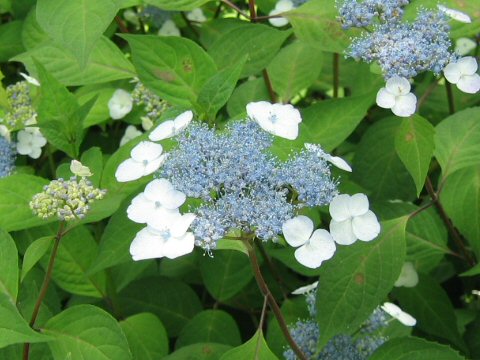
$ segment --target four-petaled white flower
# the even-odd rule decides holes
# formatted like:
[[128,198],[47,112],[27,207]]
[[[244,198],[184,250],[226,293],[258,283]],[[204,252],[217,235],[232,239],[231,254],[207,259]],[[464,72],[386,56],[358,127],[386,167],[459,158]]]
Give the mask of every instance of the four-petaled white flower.
[[163,24],[159,30],[158,33],[159,36],[181,36],[180,30],[178,28],[173,20],[169,19],[167,19]]
[[321,266],[322,262],[329,259],[334,255],[336,248],[333,238],[326,230],[320,229],[314,230],[314,225],[311,219],[305,216],[301,215],[288,220],[282,225],[282,232],[287,243],[293,247],[298,247],[295,252],[295,257],[300,264],[310,268],[317,268]]
[[10,142],[11,141],[10,130],[4,125],[0,125],[0,136],[6,139]]
[[396,287],[415,287],[418,283],[419,279],[418,275],[412,262],[405,262],[402,267],[401,272],[398,279],[396,281],[394,285]]
[[108,102],[109,114],[112,119],[120,119],[127,115],[132,109],[133,105],[133,99],[130,93],[122,89],[116,89],[112,96]]
[[445,14],[451,18],[460,22],[467,23],[471,23],[471,18],[466,14],[458,10],[451,9],[439,4],[437,4],[438,9]]
[[383,311],[384,311],[388,314],[402,323],[403,325],[408,326],[415,326],[416,324],[416,319],[414,318],[409,314],[401,310],[398,306],[394,304],[389,302],[385,302],[381,307]]
[[191,11],[186,13],[186,16],[188,20],[195,22],[202,23],[206,21],[207,19],[204,14],[201,8],[196,8]]
[[415,112],[417,99],[415,95],[410,92],[411,87],[409,82],[406,78],[394,76],[387,80],[385,87],[380,89],[377,94],[376,101],[377,105],[383,108],[391,109],[394,114],[400,117],[406,117],[410,116]]
[[139,130],[133,125],[128,125],[124,134],[120,141],[120,146],[122,146],[131,140],[143,134],[142,133],[140,130]]
[[35,86],[40,86],[40,82],[36,79],[35,78],[28,75],[22,72],[20,72],[20,75],[29,83]]
[[23,130],[20,130],[17,135],[17,145],[16,143],[17,152],[22,155],[27,155],[34,159],[40,158],[41,152],[41,148],[46,145],[47,141],[45,137],[41,133],[39,127],[28,127]]
[[[291,10],[294,9],[294,5],[292,1],[290,0],[279,0],[276,4],[274,9],[270,11],[269,16],[274,16]],[[287,25],[289,22],[287,18],[283,17],[277,17],[273,18],[269,18],[269,20],[270,24],[276,27],[281,27]]]
[[330,223],[330,232],[336,243],[343,245],[349,245],[353,243],[358,239],[364,241],[371,241],[380,233],[380,225],[375,214],[369,210],[369,204],[367,196],[361,193],[352,196],[345,194],[337,195],[329,205],[329,209],[332,219]]
[[476,59],[470,56],[462,58],[455,62],[448,64],[443,70],[445,78],[452,84],[456,84],[458,89],[466,93],[474,94],[480,90],[480,75],[477,74],[478,65]]
[[302,295],[310,292],[316,289],[318,285],[318,281],[316,281],[313,283],[296,289],[290,294],[297,295]]
[[93,175],[93,174],[89,168],[90,167],[85,166],[79,161],[74,159],[73,161],[72,159],[70,166],[70,170],[75,176],[88,177]]
[[290,104],[285,105],[281,104],[274,104],[264,101],[252,102],[246,106],[248,116],[259,124],[261,128],[270,133],[277,136],[291,140],[297,139],[298,134],[298,127],[302,119],[299,111]]
[[174,120],[168,120],[162,123],[155,128],[149,135],[149,139],[153,141],[158,141],[173,137],[177,135],[187,127],[193,118],[193,111],[186,111],[177,116]]
[[166,158],[167,154],[162,154],[163,149],[162,145],[147,141],[142,141],[131,150],[131,158],[124,161],[119,165],[116,171],[115,176],[118,182],[126,182],[136,180],[142,177],[153,173],[163,164]]
[[461,37],[463,38],[458,38],[455,43],[455,53],[461,56],[465,56],[477,47],[477,42],[469,38]]

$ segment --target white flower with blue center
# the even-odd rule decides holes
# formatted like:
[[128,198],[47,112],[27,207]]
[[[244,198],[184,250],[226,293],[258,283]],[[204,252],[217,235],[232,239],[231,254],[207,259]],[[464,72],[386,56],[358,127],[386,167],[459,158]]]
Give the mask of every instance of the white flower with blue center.
[[28,127],[23,130],[20,130],[17,135],[17,142],[16,144],[17,152],[22,155],[27,155],[34,159],[38,159],[41,154],[41,148],[46,145],[47,141],[40,131],[39,127]]
[[403,325],[411,327],[416,325],[416,319],[409,314],[400,309],[397,305],[394,304],[389,302],[385,302],[381,307],[383,311],[384,311],[388,314],[402,323]]
[[317,268],[321,266],[322,262],[329,259],[334,255],[336,248],[334,240],[328,231],[321,229],[314,230],[314,225],[311,219],[305,216],[301,215],[288,220],[283,224],[282,231],[285,239],[288,244],[293,247],[298,247],[295,252],[295,257],[300,264],[310,268]]
[[464,56],[468,54],[477,47],[477,42],[469,38],[461,37],[463,38],[458,38],[455,43],[455,53],[459,55],[460,56]]
[[330,232],[336,243],[343,245],[348,245],[352,244],[358,239],[364,241],[370,241],[377,237],[380,231],[380,225],[375,214],[369,210],[369,204],[367,196],[361,193],[352,196],[345,194],[337,195],[329,205],[329,209],[332,219],[330,223]]
[[418,273],[417,273],[413,263],[411,262],[405,262],[402,267],[401,272],[399,276],[394,285],[396,287],[414,287],[418,284],[419,280],[419,278]]
[[133,99],[130,93],[122,89],[118,89],[117,88],[108,102],[109,113],[111,118],[116,120],[124,117],[132,110],[133,104]]
[[176,25],[174,21],[170,19],[167,19],[163,24],[159,30],[158,33],[159,36],[181,36],[181,34],[179,29]]
[[122,146],[131,140],[143,134],[142,133],[140,130],[139,130],[133,125],[129,125],[126,129],[125,133],[121,139],[120,142],[120,146]]
[[149,139],[153,141],[159,141],[176,136],[181,132],[189,125],[193,118],[193,111],[186,111],[177,116],[175,119],[166,121],[157,126],[149,135]]
[[[290,0],[279,0],[276,4],[274,9],[270,11],[269,16],[274,16],[291,10],[295,8],[294,3]],[[276,27],[281,27],[287,25],[289,22],[287,18],[283,17],[277,17],[273,18],[269,18],[269,20],[270,24]]]
[[406,78],[395,76],[387,80],[385,87],[380,89],[377,94],[376,101],[377,105],[382,108],[391,109],[394,114],[400,117],[408,117],[415,113],[417,100],[415,95],[409,91],[412,89],[409,82]]
[[468,56],[462,58],[455,62],[448,64],[443,70],[445,78],[452,84],[456,84],[458,89],[466,93],[475,94],[480,90],[480,75],[477,74],[478,65],[476,60],[473,56]]
[[258,102],[252,102],[246,105],[247,114],[250,118],[258,123],[262,129],[274,135],[291,140],[295,140],[298,136],[298,127],[302,120],[301,116],[299,111],[289,104],[284,105],[282,104],[272,104],[266,101],[262,101]]
[[75,159],[71,161],[70,167],[70,171],[76,176],[85,177],[89,177],[93,175],[93,174],[89,168],[81,163],[81,162]]

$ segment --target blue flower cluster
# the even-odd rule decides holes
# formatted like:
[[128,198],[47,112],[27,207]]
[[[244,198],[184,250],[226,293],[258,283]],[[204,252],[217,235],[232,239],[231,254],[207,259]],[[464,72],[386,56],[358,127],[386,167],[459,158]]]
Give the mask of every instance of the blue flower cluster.
[[365,0],[361,2],[354,0],[345,0],[341,1],[337,1],[336,3],[340,16],[340,20],[344,29],[347,29],[353,27],[366,27],[372,25],[374,21],[376,17],[382,22],[388,21],[393,22],[400,20],[403,15],[403,7],[409,4],[409,0]]
[[0,135],[0,178],[6,177],[12,173],[15,167],[14,165],[16,156],[15,146],[6,139]]
[[221,239],[229,230],[239,230],[253,234],[263,240],[274,240],[282,231],[282,223],[293,217],[296,209],[306,205],[310,206],[327,205],[337,193],[336,184],[331,178],[328,165],[317,156],[305,151],[292,158],[284,164],[266,150],[272,145],[273,137],[264,131],[253,121],[235,122],[222,132],[217,132],[204,124],[191,124],[178,138],[178,147],[171,152],[162,168],[158,171],[158,176],[169,180],[177,190],[182,191],[188,197],[200,199],[202,203],[193,211],[198,215],[191,227],[196,239],[196,245],[202,247],[208,251],[215,248],[217,240]]

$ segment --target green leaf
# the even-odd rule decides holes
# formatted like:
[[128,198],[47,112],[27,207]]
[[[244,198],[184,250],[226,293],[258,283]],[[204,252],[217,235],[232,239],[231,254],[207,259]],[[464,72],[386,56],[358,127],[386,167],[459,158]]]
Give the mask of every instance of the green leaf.
[[416,197],[415,187],[412,178],[402,163],[397,154],[395,148],[395,136],[399,123],[398,118],[386,118],[371,125],[364,134],[357,149],[352,166],[353,170],[352,177],[358,184],[371,192],[369,198],[372,200],[388,200],[395,199],[410,200]]
[[49,41],[49,37],[43,30],[39,25],[36,19],[36,7],[32,7],[24,21],[21,33],[22,42],[25,49],[29,50],[34,48],[45,42]]
[[434,149],[434,140],[435,128],[425,119],[417,114],[413,116],[402,120],[397,132],[395,139],[395,148],[398,155],[414,180],[418,197],[423,188]]
[[220,69],[225,69],[246,55],[247,61],[241,73],[241,77],[245,77],[256,74],[267,66],[280,48],[282,44],[291,33],[291,31],[281,31],[265,25],[248,23],[244,22],[243,26],[236,27],[225,33],[212,45],[208,51]]
[[27,249],[23,257],[23,260],[21,274],[21,281],[23,281],[25,277],[28,273],[37,263],[45,254],[49,249],[52,242],[54,238],[53,236],[46,236],[38,239],[31,243]]
[[198,103],[203,112],[207,114],[207,118],[214,120],[217,113],[226,103],[234,90],[246,60],[246,56],[231,66],[221,70],[218,72],[211,78],[207,81],[200,91],[198,97]]
[[0,227],[7,231],[13,231],[28,228],[45,224],[50,221],[43,220],[33,214],[29,206],[29,203],[35,194],[43,191],[43,187],[48,184],[48,181],[40,177],[23,174],[15,174],[0,179],[0,192],[2,195],[0,198]]
[[7,62],[11,58],[16,55],[24,51],[21,38],[21,34],[23,23],[23,21],[12,21],[4,24],[0,25],[0,62]]
[[0,295],[0,348],[2,348],[12,344],[23,343],[27,342],[32,343],[42,342],[51,340],[51,338],[35,331],[30,328],[26,321],[21,315],[10,298],[2,292]]
[[411,337],[407,337],[403,338],[397,338],[389,340],[373,353],[373,355],[368,359],[373,360],[425,360],[429,359],[436,360],[466,360],[459,353],[448,346],[425,340],[426,339]]
[[199,92],[208,79],[215,75],[217,69],[212,59],[201,47],[194,42],[185,38],[171,37],[162,37],[151,35],[122,35],[128,42],[132,50],[133,62],[142,83],[166,100],[175,105],[187,107],[195,106]]
[[446,292],[442,288],[436,281],[424,275],[420,275],[419,283],[414,288],[406,288],[402,287],[394,289],[394,293],[397,297],[400,303],[401,308],[417,319],[417,327],[428,334],[447,340],[461,349],[465,350],[465,344],[458,331],[458,327],[451,325],[456,323],[456,319],[453,307]]
[[480,163],[480,149],[478,145],[480,142],[480,124],[477,120],[480,116],[480,107],[466,109],[448,117],[441,122],[436,128],[435,141],[435,155],[442,169],[442,176],[444,179],[456,171],[462,168]]
[[16,244],[10,235],[4,230],[0,228],[0,292],[6,295],[12,303],[16,302],[18,290],[18,254]]
[[310,106],[302,111],[302,118],[304,123],[310,134],[311,141],[320,144],[323,149],[328,152],[340,145],[355,129],[367,113],[367,111],[374,101],[374,94],[364,95],[359,96],[342,98],[322,101]]
[[477,264],[467,271],[460,274],[459,276],[475,276],[480,274],[480,263],[478,264]]
[[248,259],[245,255],[236,251],[226,250],[225,251],[217,252],[214,257],[201,259],[200,268],[205,287],[214,298],[220,301],[230,298],[239,292],[249,283],[253,276]]
[[445,210],[455,225],[466,238],[477,256],[480,256],[480,165],[476,165],[460,169],[448,177],[443,184],[440,200]]
[[225,352],[231,349],[231,346],[226,345],[222,344],[210,343],[198,343],[200,344],[195,344],[184,347],[174,352],[168,356],[163,358],[162,360],[219,360]]
[[48,344],[55,359],[70,359],[74,360],[78,359],[101,360],[131,360],[132,356],[129,349],[127,340],[121,328],[115,319],[109,314],[100,308],[90,305],[78,305],[67,309],[49,320],[44,326],[43,331],[47,334],[55,337],[55,341],[49,342]]
[[182,330],[176,342],[176,348],[184,347],[184,346],[196,343],[207,342],[211,342],[237,346],[242,343],[239,329],[233,317],[226,312],[219,310],[206,310],[199,313],[188,322]]
[[231,117],[238,116],[241,114],[246,112],[246,105],[250,102],[255,101],[259,101],[264,100],[269,101],[270,97],[266,86],[263,78],[252,79],[241,84],[233,91],[232,95],[228,101],[227,106],[227,112]]
[[87,116],[84,118],[83,127],[86,128],[106,122],[110,119],[108,103],[116,88],[109,84],[102,85],[91,85],[80,88],[75,94],[78,101],[81,105],[94,98],[96,98],[96,100]]
[[154,315],[150,313],[140,313],[127,318],[119,323],[126,336],[134,359],[145,360],[153,360],[160,359],[167,355],[169,346],[166,330],[160,320]]
[[339,246],[334,258],[321,266],[320,284],[317,290],[317,319],[321,330],[319,342],[321,348],[334,336],[341,333],[353,333],[359,326],[385,298],[393,286],[399,275],[404,262],[406,248],[405,243],[405,229],[408,218],[403,217],[383,222],[380,237],[369,242],[358,242],[350,246]]
[[199,7],[208,2],[213,0],[143,0],[148,4],[155,6],[164,10],[188,11]]
[[339,21],[337,20],[338,12],[335,5],[335,0],[311,0],[298,8],[286,13],[285,16],[290,22],[297,38],[310,44],[324,51],[340,53],[343,53],[350,43],[349,34],[343,30]]
[[170,337],[174,337],[178,335],[182,329],[194,315],[201,311],[202,307],[197,295],[189,286],[184,283],[166,278],[160,277],[141,279],[132,283],[119,293],[119,305],[125,315],[132,315],[141,312],[150,312],[158,316],[164,325]]
[[98,147],[92,147],[82,153],[80,160],[83,165],[89,167],[93,175],[88,178],[93,184],[94,186],[98,187],[101,179],[103,167],[103,157],[101,149]]
[[115,80],[131,78],[135,76],[135,71],[132,65],[125,57],[121,50],[111,41],[105,37],[101,37],[93,51],[88,62],[84,68],[80,67],[74,56],[62,47],[48,42],[44,43],[37,47],[17,56],[11,60],[23,62],[31,75],[36,76],[37,71],[33,62],[33,58],[42,63],[45,67],[58,81],[67,86],[74,86],[103,83]]
[[226,239],[221,239],[217,242],[216,246],[216,250],[233,250],[241,252],[245,254],[246,255],[248,255],[248,251],[245,245],[242,241]]
[[322,68],[323,56],[321,51],[304,42],[298,41],[283,47],[270,63],[267,68],[274,89],[284,101],[288,101],[293,97],[301,90],[310,86],[319,76]]
[[113,19],[117,12],[118,8],[115,0],[79,0],[75,1],[65,0],[38,0],[36,11],[38,23],[48,34],[52,38],[60,45],[74,54],[81,67],[85,66],[94,47]]
[[245,343],[238,347],[232,349],[226,352],[219,360],[243,360],[247,359],[258,360],[276,360],[278,359],[272,352],[269,348],[263,336],[262,330],[260,328],[252,338]]

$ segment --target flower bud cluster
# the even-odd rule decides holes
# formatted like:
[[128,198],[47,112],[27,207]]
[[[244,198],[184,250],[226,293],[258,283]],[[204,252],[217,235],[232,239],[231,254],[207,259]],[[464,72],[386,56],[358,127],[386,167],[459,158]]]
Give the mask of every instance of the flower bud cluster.
[[12,173],[15,167],[14,165],[16,156],[15,146],[2,136],[0,136],[0,178],[6,177]]
[[372,24],[377,17],[382,23],[386,21],[392,22],[401,19],[403,12],[402,8],[408,4],[410,0],[365,0],[361,2],[354,0],[346,0],[342,1],[337,1],[337,6],[340,16],[340,20],[344,29],[347,29],[353,27],[366,27]]
[[61,179],[53,180],[49,184],[44,187],[44,191],[35,195],[30,203],[30,207],[33,211],[33,213],[41,218],[46,219],[56,215],[62,221],[69,221],[84,218],[90,208],[89,205],[95,200],[101,199],[106,195],[106,190],[95,188],[90,181],[83,177],[78,180],[77,177],[73,177],[68,180]]
[[135,87],[132,93],[133,103],[136,105],[143,105],[146,112],[146,117],[153,122],[160,117],[167,108],[168,104],[158,96],[151,91],[147,88],[140,82],[138,82]]
[[10,109],[6,114],[3,120],[4,124],[10,129],[8,130],[23,128],[29,120],[35,119],[36,115],[35,109],[33,108],[30,93],[30,88],[27,81],[21,81],[6,87],[7,99]]

